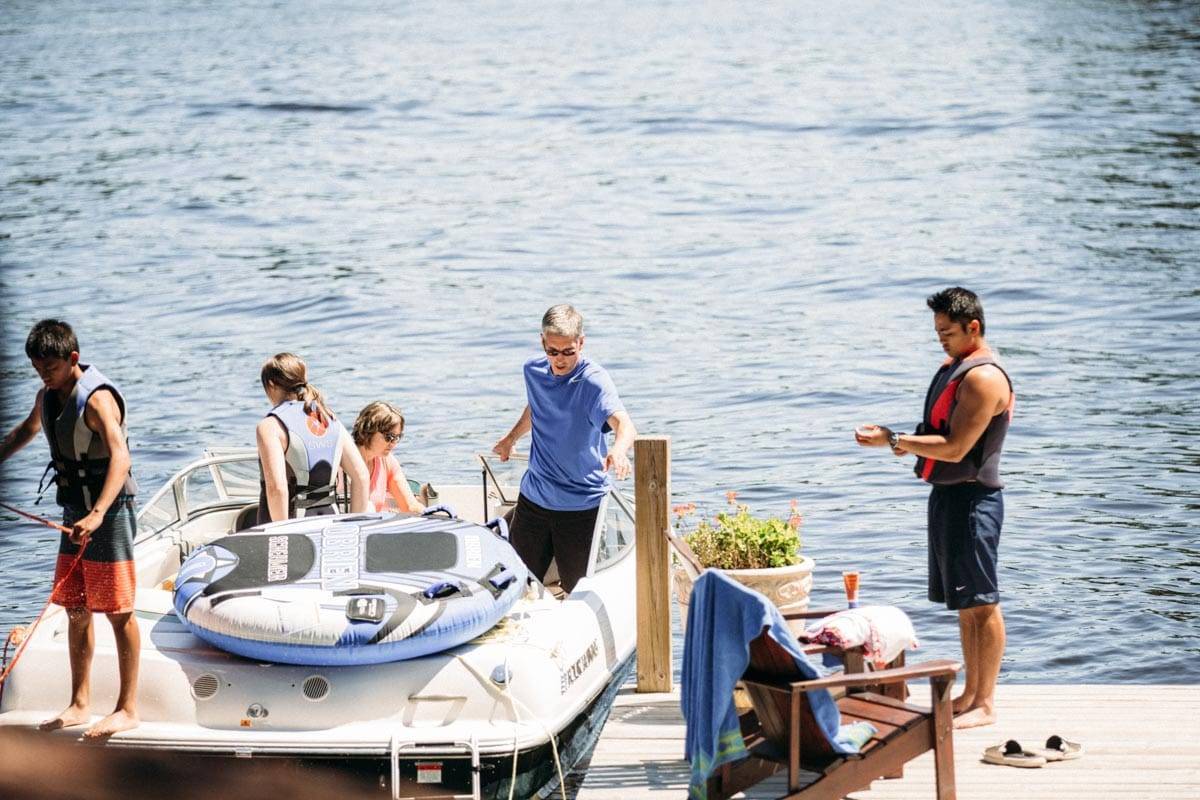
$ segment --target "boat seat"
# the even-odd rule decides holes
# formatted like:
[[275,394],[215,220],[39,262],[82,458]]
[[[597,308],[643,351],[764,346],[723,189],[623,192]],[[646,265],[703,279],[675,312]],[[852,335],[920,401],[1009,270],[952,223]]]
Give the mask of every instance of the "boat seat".
[[232,531],[234,533],[249,529],[256,524],[259,507],[257,502],[245,507],[238,513]]

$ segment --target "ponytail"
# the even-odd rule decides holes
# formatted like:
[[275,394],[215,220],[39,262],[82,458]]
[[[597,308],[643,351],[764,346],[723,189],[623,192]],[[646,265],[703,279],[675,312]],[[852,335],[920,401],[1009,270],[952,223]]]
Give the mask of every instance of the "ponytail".
[[297,388],[297,399],[304,402],[304,409],[306,413],[316,415],[324,425],[328,425],[331,420],[335,418],[326,405],[323,393],[315,386],[306,383]]
[[327,406],[322,392],[316,387],[309,384],[307,378],[307,368],[304,361],[292,353],[282,352],[265,361],[259,375],[264,389],[270,384],[279,388],[293,398],[304,403],[304,409],[307,414],[314,415],[325,425],[335,418]]

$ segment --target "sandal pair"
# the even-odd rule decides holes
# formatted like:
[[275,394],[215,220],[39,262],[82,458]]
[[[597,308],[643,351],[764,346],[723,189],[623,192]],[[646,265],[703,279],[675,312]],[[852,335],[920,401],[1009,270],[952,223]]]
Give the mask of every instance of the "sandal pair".
[[1083,755],[1082,745],[1068,741],[1057,735],[1052,735],[1047,739],[1045,749],[1025,750],[1016,740],[1008,740],[1005,744],[986,748],[982,759],[987,763],[1026,768],[1044,767],[1048,762],[1078,759]]

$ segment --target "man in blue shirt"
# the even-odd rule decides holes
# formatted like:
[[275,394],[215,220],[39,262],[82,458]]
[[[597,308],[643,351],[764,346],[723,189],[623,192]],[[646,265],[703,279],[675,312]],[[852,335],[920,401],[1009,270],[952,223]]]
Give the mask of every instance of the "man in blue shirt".
[[[543,316],[541,342],[546,355],[529,360],[523,368],[528,404],[512,429],[492,449],[505,462],[519,439],[532,430],[529,465],[521,483],[520,494],[510,528],[510,541],[537,579],[544,580],[552,559],[556,559],[562,588],[569,593],[587,571],[592,536],[600,503],[611,487],[611,476],[624,480],[631,469],[627,454],[637,432],[607,372],[600,365],[583,357],[584,334],[582,317],[570,304],[552,306]],[[616,434],[611,451],[606,448],[605,434],[611,430]]]

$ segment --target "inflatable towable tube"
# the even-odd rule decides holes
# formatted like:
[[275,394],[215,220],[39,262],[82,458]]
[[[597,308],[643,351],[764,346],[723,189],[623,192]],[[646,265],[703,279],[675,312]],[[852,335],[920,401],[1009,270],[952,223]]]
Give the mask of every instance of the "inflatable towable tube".
[[523,594],[527,579],[526,567],[509,544],[490,528],[427,513],[420,517],[378,514],[309,518],[276,523],[231,535],[197,549],[183,562],[176,580],[174,607],[179,618],[196,636],[223,650],[257,660],[308,665],[346,665],[379,663],[423,656],[465,643],[493,627]]

